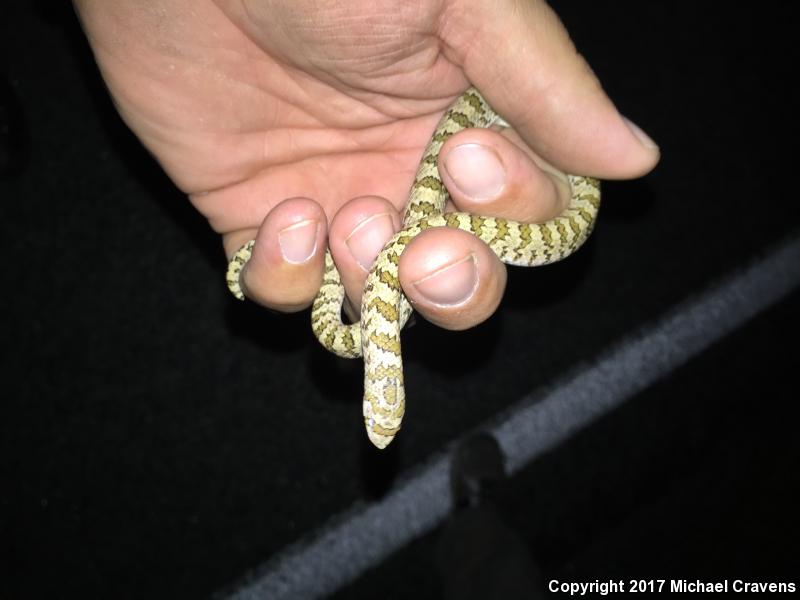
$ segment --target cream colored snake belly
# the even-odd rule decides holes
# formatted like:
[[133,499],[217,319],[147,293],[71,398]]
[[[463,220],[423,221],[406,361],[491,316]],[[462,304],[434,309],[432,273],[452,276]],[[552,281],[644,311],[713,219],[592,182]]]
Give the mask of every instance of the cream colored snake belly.
[[[471,232],[486,243],[504,263],[520,266],[537,266],[551,263],[567,257],[581,246],[592,230],[600,204],[599,182],[592,178],[569,175],[571,198],[568,208],[558,217],[539,224],[520,223],[501,218],[487,217],[458,212],[442,214],[448,195],[438,172],[437,163],[440,147],[449,136],[466,128],[490,126],[500,119],[475,89],[471,87],[455,101],[442,117],[425,152],[412,185],[403,220],[403,229],[394,235],[379,254],[366,280],[359,323],[344,325],[340,316],[345,293],[330,251],[326,254],[325,275],[311,312],[312,329],[323,346],[339,356],[350,358],[364,356],[364,383],[363,414],[368,436],[374,445],[382,449],[390,443],[400,428],[405,408],[400,332],[413,311],[401,288],[398,276],[399,257],[409,242],[422,230],[434,227],[451,227]],[[244,245],[231,259],[227,276],[228,284],[235,296],[243,298],[238,282],[239,271],[249,258],[253,245],[252,241]]]

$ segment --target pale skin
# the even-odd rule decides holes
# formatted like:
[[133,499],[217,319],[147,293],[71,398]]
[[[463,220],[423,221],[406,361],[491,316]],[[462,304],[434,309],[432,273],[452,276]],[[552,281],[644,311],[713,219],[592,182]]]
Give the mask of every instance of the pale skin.
[[[475,85],[512,127],[464,131],[452,137],[441,150],[439,168],[456,209],[534,223],[559,215],[569,197],[563,171],[609,179],[635,178],[649,172],[659,160],[658,147],[642,130],[621,116],[547,4],[536,0],[151,0],[74,0],[107,86],[124,120],[219,235],[229,258],[247,239],[257,239],[252,258],[241,275],[246,297],[276,311],[292,312],[307,308],[320,287],[325,249],[329,246],[346,288],[351,311],[356,315],[367,270],[384,243],[400,226],[400,217],[420,156],[442,111],[470,84]],[[400,260],[401,285],[417,311],[432,322],[449,329],[465,329],[483,321],[495,311],[505,288],[506,268],[481,241],[459,230],[430,230],[413,240]]]

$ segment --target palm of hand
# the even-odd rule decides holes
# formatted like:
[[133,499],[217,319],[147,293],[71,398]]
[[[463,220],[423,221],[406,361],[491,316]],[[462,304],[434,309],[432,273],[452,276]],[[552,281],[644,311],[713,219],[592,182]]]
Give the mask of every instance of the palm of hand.
[[145,18],[137,12],[138,27],[118,28],[124,38],[93,39],[98,60],[124,119],[217,231],[224,234],[257,227],[271,208],[286,197],[312,197],[323,206],[329,218],[349,199],[368,194],[384,196],[401,208],[421,153],[440,111],[467,85],[461,70],[443,56],[432,23],[437,22],[435,14],[396,14],[394,2],[352,2],[321,15],[307,2],[285,4],[258,3],[257,12],[245,3],[188,2],[184,11],[155,9]]

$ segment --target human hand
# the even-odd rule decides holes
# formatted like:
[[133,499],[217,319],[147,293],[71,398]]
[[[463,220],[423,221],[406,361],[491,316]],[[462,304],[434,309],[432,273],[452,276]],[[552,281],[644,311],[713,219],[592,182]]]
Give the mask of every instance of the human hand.
[[[628,178],[645,174],[658,162],[658,149],[640,130],[619,115],[549,7],[539,0],[429,0],[418,2],[395,0],[296,0],[290,3],[273,0],[74,0],[96,58],[122,117],[222,238],[228,257],[247,239],[257,238],[253,255],[241,277],[246,296],[278,311],[306,309],[320,287],[325,247],[329,244],[352,306],[357,310],[368,267],[396,229],[421,154],[441,113],[471,82],[513,127],[505,130],[467,130],[452,137],[441,150],[440,170],[457,209],[535,223],[559,215],[570,195],[562,171],[608,178]],[[461,330],[481,322],[495,310],[505,287],[505,267],[479,239],[459,230],[431,230],[413,240],[402,257],[400,273],[404,291],[419,312],[441,326]]]

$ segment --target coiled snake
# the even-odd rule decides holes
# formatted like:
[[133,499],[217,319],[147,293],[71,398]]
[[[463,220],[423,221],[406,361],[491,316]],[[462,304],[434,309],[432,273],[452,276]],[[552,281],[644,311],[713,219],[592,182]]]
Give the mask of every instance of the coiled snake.
[[[326,253],[323,283],[314,301],[311,314],[312,329],[323,346],[337,355],[348,358],[364,357],[364,385],[363,414],[368,436],[374,445],[382,449],[390,443],[400,428],[405,408],[400,332],[413,310],[401,289],[398,276],[399,257],[409,242],[424,229],[435,227],[451,227],[471,232],[486,243],[504,263],[520,266],[540,266],[560,260],[570,255],[582,245],[592,230],[600,204],[599,180],[586,177],[567,175],[572,190],[569,206],[560,216],[539,224],[519,223],[501,218],[485,217],[458,212],[442,214],[448,195],[438,172],[437,162],[442,143],[454,133],[470,127],[488,127],[501,120],[477,91],[471,87],[455,101],[441,119],[426,150],[412,185],[403,220],[404,227],[390,239],[378,256],[367,278],[363,293],[360,323],[349,325],[341,322],[341,308],[346,294],[330,252]],[[239,249],[229,263],[226,282],[236,298],[244,299],[239,284],[239,273],[249,258],[254,244],[253,239]]]

